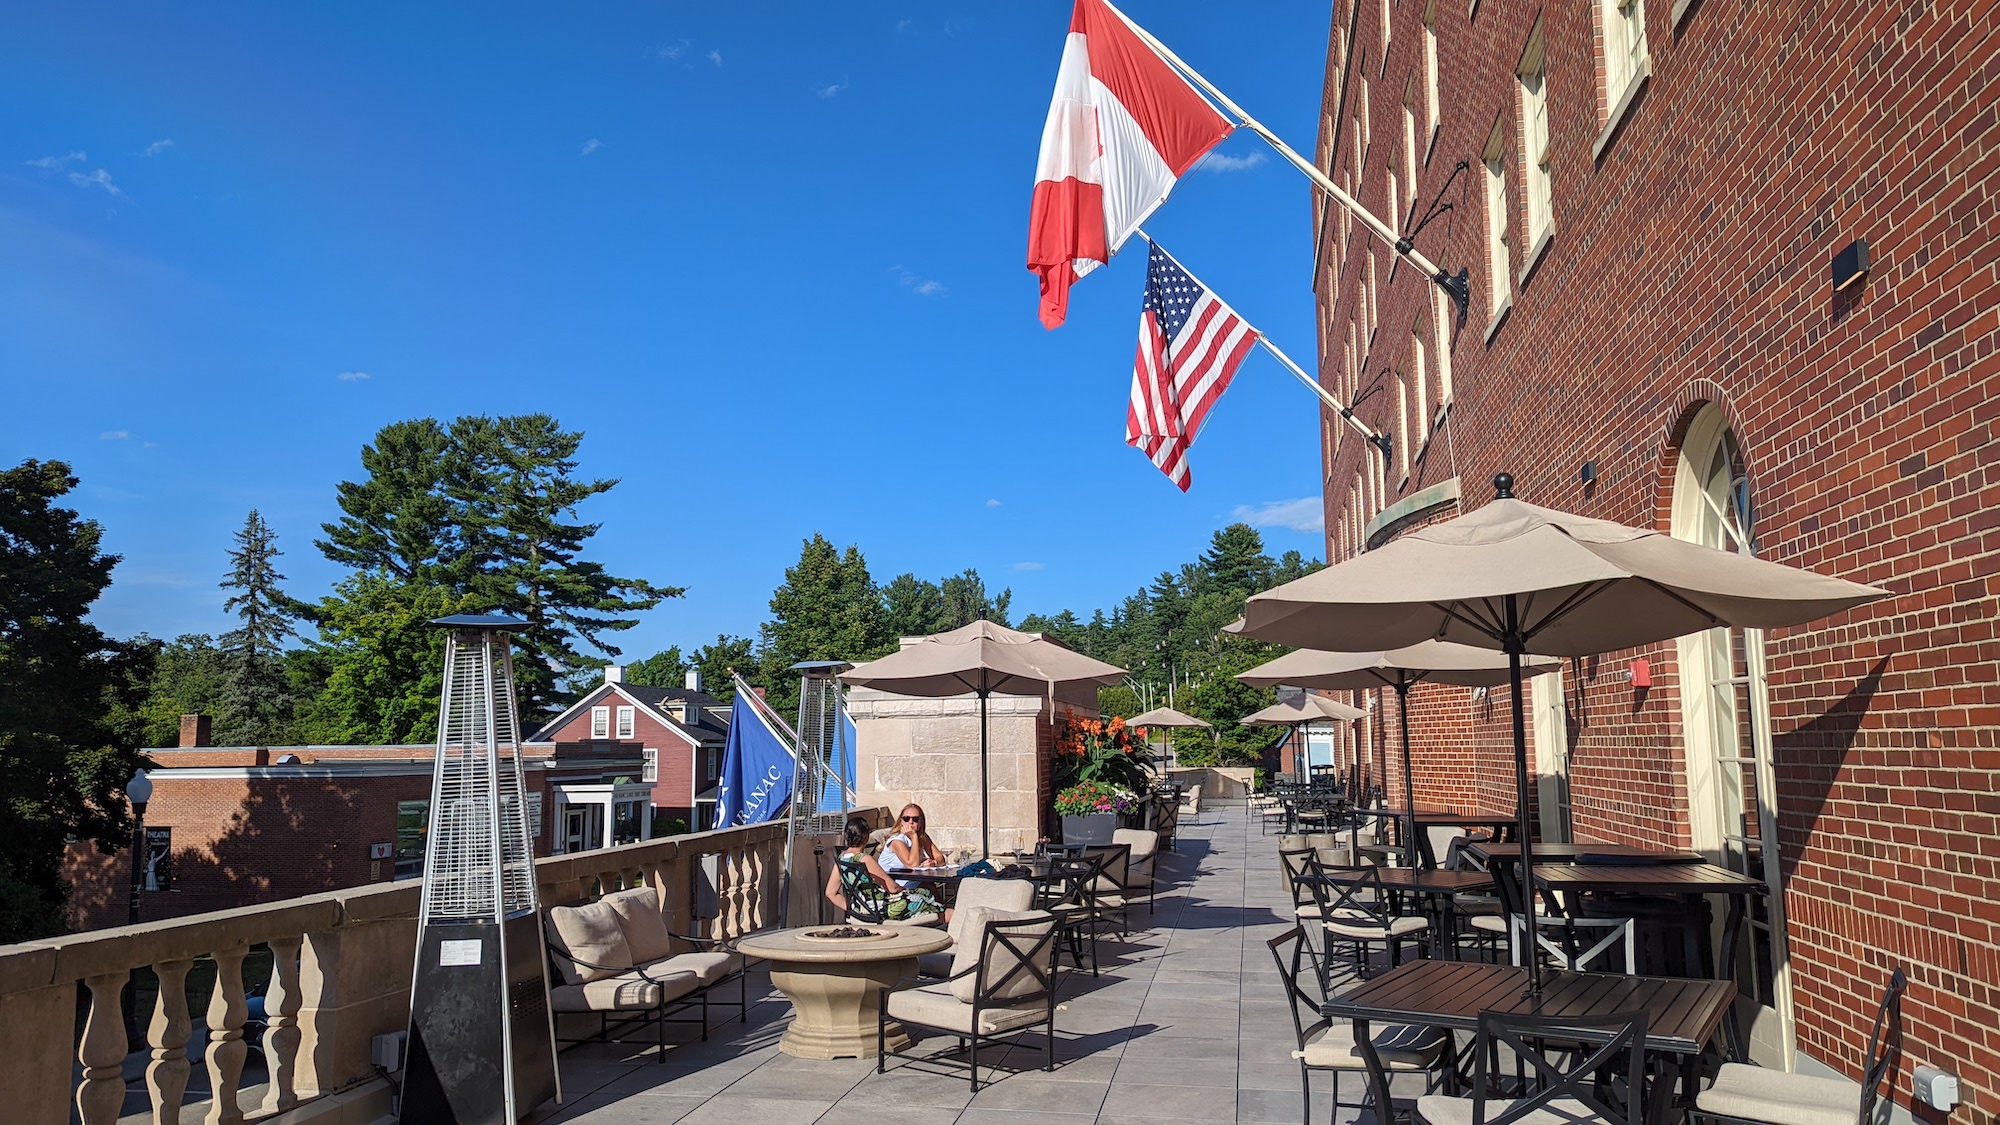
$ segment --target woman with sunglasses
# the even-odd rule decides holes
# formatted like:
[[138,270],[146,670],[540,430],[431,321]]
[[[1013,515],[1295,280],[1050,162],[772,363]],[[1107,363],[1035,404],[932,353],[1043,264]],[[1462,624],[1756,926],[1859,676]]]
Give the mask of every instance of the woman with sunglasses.
[[[892,874],[917,868],[947,865],[946,857],[927,833],[927,819],[922,807],[913,803],[903,808],[894,834],[885,840],[880,856],[881,867]],[[907,889],[918,886],[917,881],[899,881],[899,885]]]
[[886,921],[904,921],[929,915],[940,915],[948,923],[952,915],[928,889],[900,890],[875,856],[869,855],[866,849],[871,832],[866,817],[854,816],[845,824],[843,839],[844,848],[837,858],[824,892],[828,900],[844,912],[851,909],[843,877],[850,869],[853,878],[861,882],[872,881],[888,892],[882,905],[883,915]]

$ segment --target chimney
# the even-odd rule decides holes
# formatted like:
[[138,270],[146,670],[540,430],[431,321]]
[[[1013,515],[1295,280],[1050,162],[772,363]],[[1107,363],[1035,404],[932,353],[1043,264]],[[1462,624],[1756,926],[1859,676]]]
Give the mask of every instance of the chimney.
[[604,669],[605,683],[610,684],[623,683],[624,671],[623,666],[616,664],[607,664]]
[[203,713],[181,715],[178,745],[183,748],[207,747],[211,745],[211,718]]
[[690,668],[685,675],[685,686],[687,690],[698,692],[703,691],[701,671],[697,668]]

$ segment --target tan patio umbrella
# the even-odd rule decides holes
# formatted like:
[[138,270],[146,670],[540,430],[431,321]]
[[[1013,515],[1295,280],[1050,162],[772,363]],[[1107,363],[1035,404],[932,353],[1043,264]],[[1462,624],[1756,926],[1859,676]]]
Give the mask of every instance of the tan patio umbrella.
[[1238,723],[1245,726],[1289,726],[1295,729],[1301,724],[1323,720],[1348,721],[1365,717],[1365,711],[1307,692],[1297,699],[1278,703],[1243,717]]
[[[1509,656],[1524,903],[1534,901],[1521,663],[1528,650],[1551,656],[1578,656],[1635,647],[1715,627],[1772,628],[1799,624],[1887,596],[1886,591],[1672,538],[1663,534],[1534,506],[1513,498],[1511,474],[1495,475],[1496,500],[1465,515],[1414,531],[1371,551],[1248,599],[1243,633],[1260,640],[1300,647],[1398,648],[1433,638],[1500,650]],[[1530,977],[1539,992],[1539,972]]]
[[[1411,685],[1423,681],[1470,687],[1490,687],[1509,682],[1510,660],[1499,651],[1434,640],[1394,650],[1366,652],[1331,652],[1312,649],[1299,649],[1235,676],[1237,680],[1253,686],[1289,685],[1304,688],[1363,690],[1386,687],[1394,689],[1398,696],[1402,754],[1405,771],[1405,812],[1415,810],[1407,700]],[[1523,669],[1531,675],[1559,669],[1559,660],[1531,656],[1523,659]],[[1405,865],[1414,868],[1416,857],[1414,824],[1404,834]]]
[[1009,695],[1052,695],[1059,686],[1082,683],[1102,685],[1120,681],[1125,670],[1077,653],[1050,639],[1010,629],[986,620],[981,619],[961,628],[928,637],[877,660],[856,666],[838,676],[843,682],[907,696],[942,697],[976,694],[980,705],[981,855],[988,854],[987,699],[994,692]]
[[[1126,720],[1128,727],[1145,728],[1157,727],[1164,728],[1193,728],[1212,729],[1210,724],[1200,719],[1169,707],[1160,707],[1142,713]],[[1166,756],[1162,756],[1163,770]]]

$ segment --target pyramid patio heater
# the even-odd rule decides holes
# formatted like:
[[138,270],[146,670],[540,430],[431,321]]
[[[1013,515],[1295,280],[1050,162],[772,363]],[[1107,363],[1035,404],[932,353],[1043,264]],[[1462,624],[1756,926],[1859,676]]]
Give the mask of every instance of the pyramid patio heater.
[[509,1125],[559,1093],[531,843],[525,808],[513,672],[507,635],[528,623],[502,616],[460,615],[431,622],[448,630],[411,1002],[408,1053],[399,1120],[410,1125]]

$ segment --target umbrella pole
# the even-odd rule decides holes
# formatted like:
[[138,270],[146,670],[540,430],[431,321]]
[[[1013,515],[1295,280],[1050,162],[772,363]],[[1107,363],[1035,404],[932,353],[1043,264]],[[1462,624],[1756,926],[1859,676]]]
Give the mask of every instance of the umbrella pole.
[[981,838],[981,857],[986,859],[990,855],[988,840],[990,835],[989,820],[988,739],[988,691],[983,689],[978,692],[980,707],[980,731],[981,735],[980,758],[981,777],[980,796]]
[[1523,945],[1528,959],[1529,986],[1527,994],[1539,1000],[1541,983],[1535,931],[1535,891],[1533,877],[1533,857],[1526,758],[1526,735],[1522,685],[1522,658],[1525,648],[1525,639],[1520,629],[1516,595],[1508,595],[1506,631],[1501,640],[1508,655],[1513,709],[1513,726],[1517,796],[1517,831],[1519,835],[1524,937]]
[[1405,866],[1414,870],[1417,865],[1416,819],[1409,725],[1407,710],[1408,702],[1409,682],[1399,679],[1395,686],[1398,699],[1403,763],[1405,770],[1405,812],[1408,819],[1405,824],[1404,855]]

